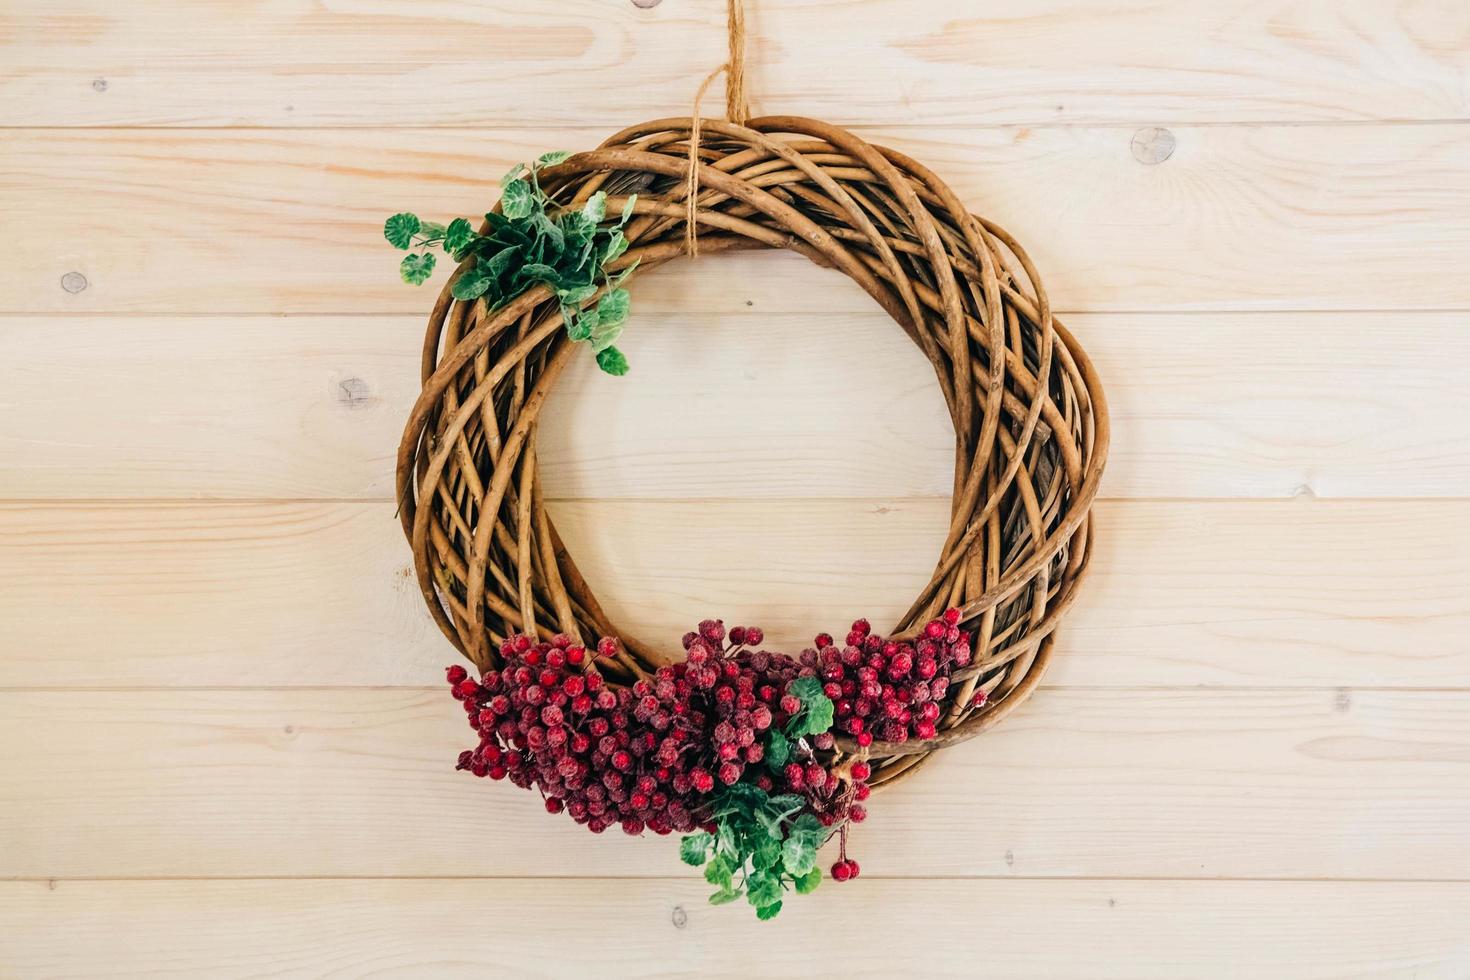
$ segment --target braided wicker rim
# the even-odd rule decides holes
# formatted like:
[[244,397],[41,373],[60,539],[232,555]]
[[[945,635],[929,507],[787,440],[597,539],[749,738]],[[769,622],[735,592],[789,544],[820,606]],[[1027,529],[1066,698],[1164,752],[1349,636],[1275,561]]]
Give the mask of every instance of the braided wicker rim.
[[[1023,248],[999,226],[970,212],[938,177],[909,157],[817,120],[777,116],[737,124],[701,119],[697,138],[699,251],[705,255],[745,248],[786,248],[847,274],[885,309],[932,363],[957,434],[952,520],[931,579],[890,633],[904,637],[949,606],[959,606],[976,654],[971,664],[953,675],[935,740],[871,745],[876,783],[912,769],[929,751],[967,739],[992,726],[1034,690],[1050,661],[1057,624],[1074,599],[1091,551],[1090,506],[1095,499],[1109,444],[1108,414],[1097,374],[1081,347],[1051,312],[1046,292]],[[410,414],[397,457],[397,492],[422,594],[445,636],[481,670],[496,663],[498,641],[518,632],[620,637],[625,649],[600,667],[610,683],[627,683],[674,659],[618,629],[606,615],[546,515],[536,460],[537,421],[547,396],[571,357],[588,353],[566,337],[557,301],[547,286],[536,286],[499,309],[453,299],[446,284],[431,314],[422,354],[423,389]],[[636,192],[629,250],[610,269],[639,264],[635,276],[684,254],[691,118],[644,122],[541,172],[542,187],[558,202],[575,208],[600,189],[614,213]],[[978,689],[989,695],[982,709],[969,707]]]

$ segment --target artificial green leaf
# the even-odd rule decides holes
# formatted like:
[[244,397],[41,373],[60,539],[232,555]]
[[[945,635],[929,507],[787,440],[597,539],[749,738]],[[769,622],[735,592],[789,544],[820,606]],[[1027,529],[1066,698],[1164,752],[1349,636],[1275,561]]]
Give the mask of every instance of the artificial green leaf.
[[806,706],[805,715],[804,734],[820,734],[830,730],[834,720],[834,703],[824,695]]
[[560,285],[560,275],[553,266],[543,263],[531,263],[521,267],[518,271],[518,275],[524,280],[531,280],[544,282],[556,287]]
[[623,323],[610,323],[602,319],[600,308],[597,314],[597,325],[591,328],[587,339],[592,345],[594,353],[599,353],[612,347],[623,331]]
[[770,809],[783,815],[801,809],[806,803],[806,798],[798,794],[780,794],[769,798],[767,804]]
[[617,287],[630,276],[636,269],[641,261],[641,259],[637,259],[621,271],[607,278],[610,287]]
[[798,878],[807,874],[814,868],[816,859],[816,847],[803,837],[788,837],[781,846],[781,855],[782,863],[787,873]]
[[424,221],[420,226],[419,233],[425,244],[432,244],[443,239],[446,231],[446,226],[440,223]]
[[626,224],[633,214],[638,195],[634,194],[628,197],[621,212],[619,226]]
[[435,265],[435,257],[431,254],[410,253],[404,257],[400,265],[400,274],[404,281],[414,285],[420,285],[431,276]]
[[591,298],[597,291],[596,284],[586,283],[581,285],[559,289],[557,293],[558,299],[565,305],[575,306]]
[[451,293],[455,299],[465,301],[474,300],[484,295],[495,283],[495,277],[479,274],[477,270],[471,270],[457,277],[451,285]]
[[827,828],[823,827],[818,817],[810,813],[803,813],[792,822],[792,832],[797,833],[825,834]]
[[607,292],[598,303],[597,309],[600,321],[604,324],[616,324],[620,326],[627,320],[630,304],[630,295],[627,290],[619,288]]
[[615,347],[609,347],[596,354],[597,364],[606,373],[616,376],[622,376],[627,374],[629,370],[629,365],[625,356]]
[[791,682],[787,688],[787,693],[796,697],[804,703],[824,695],[822,682],[815,677],[801,677]]
[[798,894],[808,894],[816,889],[822,880],[822,873],[820,868],[815,867],[805,875],[797,878],[795,882],[795,889]]
[[595,310],[590,310],[583,313],[573,312],[571,318],[566,318],[568,337],[575,342],[580,342],[589,340],[596,326],[597,318]]
[[594,225],[603,221],[606,213],[606,193],[602,191],[596,191],[586,202],[581,213],[583,217]]
[[790,744],[784,735],[779,731],[772,730],[766,743],[763,758],[770,768],[780,770],[786,763],[790,754]]
[[537,210],[530,213],[530,218],[533,226],[542,240],[548,242],[558,256],[565,248],[566,237],[564,231],[542,211]]
[[707,852],[714,839],[712,835],[703,831],[681,837],[681,859],[684,863],[694,866],[698,866],[704,863]]
[[612,232],[603,248],[601,261],[606,264],[620,257],[628,247],[629,243],[620,230]]
[[747,899],[750,904],[759,908],[779,902],[782,894],[781,877],[777,873],[757,870],[751,873],[746,880]]
[[555,165],[564,161],[572,155],[570,151],[561,150],[563,151],[553,151],[542,154],[536,161],[536,168]]
[[752,857],[752,864],[757,869],[769,869],[774,868],[784,863],[783,844],[773,839],[768,838],[757,842]]
[[451,221],[445,232],[443,246],[446,252],[457,255],[466,249],[476,236],[474,229],[469,220],[461,217]]
[[537,207],[530,184],[524,179],[513,181],[505,186],[501,198],[501,214],[512,220],[519,220],[531,216]]
[[736,845],[734,830],[727,824],[721,823],[717,829],[716,846],[718,851],[729,853],[734,853]]
[[710,905],[719,905],[726,904],[735,900],[740,896],[740,892],[735,890],[723,890],[710,896],[709,901]]
[[711,860],[705,867],[704,876],[707,882],[728,889],[732,882],[734,869],[731,865],[729,859],[721,855]]
[[390,244],[399,249],[406,250],[411,246],[413,236],[419,231],[421,224],[420,219],[414,214],[405,212],[394,215],[387,219],[384,226],[384,236]]
[[782,908],[782,902],[778,900],[766,905],[756,908],[756,915],[758,919],[764,921],[769,920],[778,915]]
[[487,260],[481,260],[479,267],[481,274],[499,279],[512,264],[521,251],[521,246],[513,245],[503,249]]
[[520,179],[525,170],[525,163],[516,163],[500,180],[500,185],[504,191],[512,183]]

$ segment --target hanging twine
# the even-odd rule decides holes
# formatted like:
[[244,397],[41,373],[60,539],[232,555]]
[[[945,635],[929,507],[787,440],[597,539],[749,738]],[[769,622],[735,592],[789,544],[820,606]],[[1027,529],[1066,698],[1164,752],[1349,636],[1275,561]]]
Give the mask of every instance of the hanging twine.
[[727,0],[728,61],[709,73],[697,90],[692,111],[689,144],[689,164],[686,191],[686,212],[685,249],[690,258],[698,255],[697,230],[697,200],[699,192],[698,175],[702,101],[711,83],[723,72],[726,77],[726,119],[738,125],[743,125],[749,118],[749,108],[744,89],[745,80],[744,63],[745,35],[743,0]]

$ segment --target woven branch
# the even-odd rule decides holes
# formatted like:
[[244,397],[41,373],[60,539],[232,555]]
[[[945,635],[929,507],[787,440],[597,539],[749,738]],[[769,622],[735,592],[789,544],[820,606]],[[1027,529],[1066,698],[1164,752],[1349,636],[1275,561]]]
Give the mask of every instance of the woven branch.
[[[877,783],[912,769],[929,751],[970,737],[998,722],[1036,687],[1049,662],[1059,619],[1075,598],[1090,555],[1092,507],[1110,440],[1100,380],[1074,337],[1052,316],[1046,292],[1023,248],[996,224],[970,213],[947,186],[918,162],[826,123],[797,117],[764,117],[742,125],[700,120],[697,219],[701,254],[748,248],[786,248],[848,275],[887,312],[932,362],[955,428],[957,461],[951,523],[931,579],[891,632],[903,636],[950,606],[959,606],[976,658],[953,678],[935,740],[871,745]],[[446,285],[431,314],[422,355],[423,390],[409,417],[398,455],[397,490],[422,592],[436,621],[451,643],[482,669],[495,664],[500,639],[518,633],[621,637],[625,650],[601,668],[610,683],[628,683],[674,658],[621,631],[605,614],[545,512],[535,450],[538,416],[549,392],[578,346],[566,337],[557,300],[546,286],[536,286],[499,309],[453,299]],[[615,213],[636,193],[629,249],[609,271],[639,263],[636,276],[684,253],[691,118],[670,118],[634,126],[540,174],[541,184],[557,203],[575,208],[600,189]],[[969,707],[980,689],[989,695],[980,709]]]

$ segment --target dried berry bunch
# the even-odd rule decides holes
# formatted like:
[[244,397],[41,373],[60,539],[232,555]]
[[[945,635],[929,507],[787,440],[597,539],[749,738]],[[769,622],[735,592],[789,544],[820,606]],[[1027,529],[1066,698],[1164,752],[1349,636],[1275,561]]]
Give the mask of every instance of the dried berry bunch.
[[565,634],[538,643],[527,636],[510,637],[500,647],[501,666],[474,680],[462,666],[449,667],[446,677],[480,738],[477,747],[460,753],[458,768],[540,792],[550,813],[563,812],[597,834],[617,824],[627,833],[685,834],[680,853],[686,862],[705,865],[705,878],[720,888],[710,899],[719,904],[745,895],[762,919],[777,914],[785,889],[808,892],[820,882],[816,852],[833,834],[840,838],[840,857],[830,873],[839,882],[857,876],[859,866],[846,855],[848,827],[865,819],[871,767],[859,756],[844,756],[835,746],[833,723],[865,744],[872,741],[864,719],[880,716],[884,736],[934,737],[933,684],[970,657],[954,611],[928,624],[918,642],[897,642],[874,635],[865,619],[855,622],[841,651],[825,633],[799,659],[760,649],[762,630],[706,620],[683,638],[686,658],[626,687],[606,684],[594,660],[619,654],[617,639],[601,639],[595,657]]

